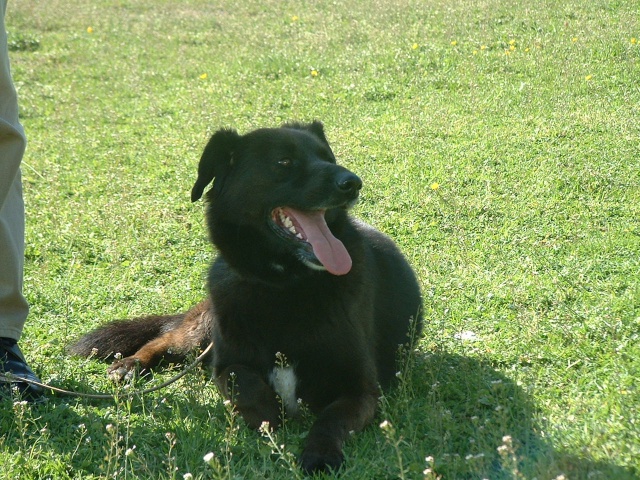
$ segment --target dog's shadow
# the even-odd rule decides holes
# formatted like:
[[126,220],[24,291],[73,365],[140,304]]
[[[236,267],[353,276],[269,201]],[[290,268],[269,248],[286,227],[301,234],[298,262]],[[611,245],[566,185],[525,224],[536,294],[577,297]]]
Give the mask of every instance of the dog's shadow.
[[[501,373],[486,359],[441,352],[410,355],[399,375],[399,384],[382,399],[377,425],[367,428],[348,442],[345,449],[347,460],[340,477],[352,479],[385,479],[398,477],[399,469],[404,470],[401,478],[432,479],[554,479],[559,478],[574,479],[637,479],[639,472],[610,462],[603,462],[563,451],[557,440],[549,438],[544,421],[531,394],[508,374]],[[134,413],[145,411],[172,417],[172,430],[178,440],[178,466],[181,471],[189,471],[188,457],[199,457],[208,451],[229,452],[230,468],[239,475],[267,468],[273,461],[282,467],[282,460],[259,435],[245,428],[230,429],[228,411],[221,401],[211,399],[211,386],[206,373],[190,377],[190,388],[176,388],[173,402],[158,401],[157,395],[146,396],[143,402],[136,401],[131,408]],[[110,466],[104,464],[104,451],[109,445],[102,442],[95,444],[87,439],[109,436],[104,425],[117,419],[101,418],[100,410],[86,407],[67,408],[65,399],[54,397],[42,407],[37,407],[20,425],[15,414],[0,415],[0,426],[14,432],[4,442],[19,450],[28,441],[21,435],[31,432],[30,437],[67,456],[74,471],[98,474]],[[162,421],[131,425],[130,442],[139,444],[140,454],[148,458],[157,455],[160,463],[165,455],[171,456],[171,446],[167,444],[168,453],[147,451],[145,444],[161,445],[168,442],[167,426]],[[290,423],[277,436],[294,455],[299,452],[313,418],[304,418]],[[41,438],[39,431],[48,425],[52,427],[47,439]],[[291,472],[285,469],[279,478],[291,478]],[[60,441],[61,437],[76,438],[72,443]],[[8,399],[3,405],[12,406]],[[237,418],[238,428],[243,423]]]
[[383,402],[381,418],[390,422],[394,428],[384,432],[389,448],[400,439],[400,453],[405,456],[404,467],[420,478],[471,478],[510,479],[514,478],[621,479],[635,479],[639,473],[632,469],[606,462],[602,462],[564,452],[555,446],[547,431],[542,414],[538,411],[531,395],[513,379],[497,370],[485,359],[443,352],[411,355],[399,385]]

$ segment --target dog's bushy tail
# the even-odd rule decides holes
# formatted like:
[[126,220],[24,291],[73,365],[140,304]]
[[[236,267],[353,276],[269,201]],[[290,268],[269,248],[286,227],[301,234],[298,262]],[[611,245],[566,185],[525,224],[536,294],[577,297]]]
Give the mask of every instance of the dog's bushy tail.
[[184,321],[186,313],[173,315],[159,316],[149,316],[111,322],[90,332],[68,347],[67,352],[72,355],[87,357],[92,356],[101,359],[112,359],[118,353],[125,357],[131,356],[148,342],[169,331],[175,329]]

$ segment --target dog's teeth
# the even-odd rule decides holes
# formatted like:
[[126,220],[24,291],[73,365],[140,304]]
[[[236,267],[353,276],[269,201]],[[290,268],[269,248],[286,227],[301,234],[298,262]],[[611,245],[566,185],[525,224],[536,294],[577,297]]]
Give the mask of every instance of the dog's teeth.
[[277,214],[279,219],[282,226],[288,230],[288,231],[299,239],[303,239],[302,235],[297,231],[295,226],[291,218],[286,215],[283,211],[278,211]]
[[[283,213],[281,211],[279,214],[280,220],[283,226],[289,230],[292,231],[292,229],[295,230],[294,224],[290,218]],[[297,232],[293,231],[294,235]]]

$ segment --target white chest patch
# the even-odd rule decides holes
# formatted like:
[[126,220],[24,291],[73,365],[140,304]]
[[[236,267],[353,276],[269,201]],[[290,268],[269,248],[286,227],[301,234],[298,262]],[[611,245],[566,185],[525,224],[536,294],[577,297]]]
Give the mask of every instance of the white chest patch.
[[293,414],[297,413],[298,405],[296,394],[296,389],[297,379],[293,367],[289,366],[284,367],[275,367],[269,375],[269,381],[272,387],[280,397],[284,405],[285,409],[289,414]]

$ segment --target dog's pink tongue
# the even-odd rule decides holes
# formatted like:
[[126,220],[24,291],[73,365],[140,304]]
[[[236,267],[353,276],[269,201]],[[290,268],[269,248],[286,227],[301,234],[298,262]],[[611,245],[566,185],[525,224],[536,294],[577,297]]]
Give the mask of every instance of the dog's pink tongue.
[[348,252],[340,240],[334,237],[327,225],[324,216],[325,211],[304,212],[287,208],[294,216],[304,231],[306,237],[306,241],[310,243],[317,258],[330,273],[334,275],[344,275],[348,273],[352,266],[352,261]]

